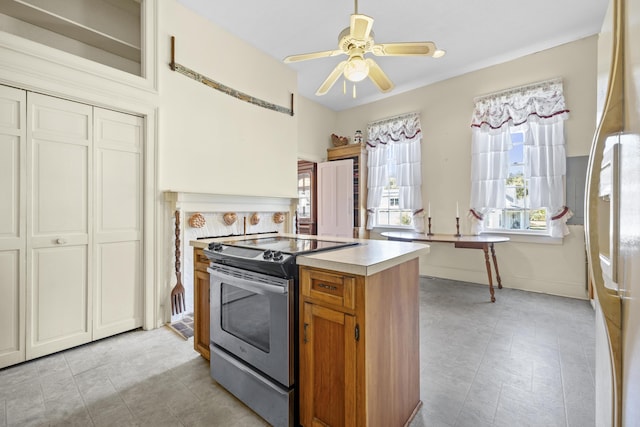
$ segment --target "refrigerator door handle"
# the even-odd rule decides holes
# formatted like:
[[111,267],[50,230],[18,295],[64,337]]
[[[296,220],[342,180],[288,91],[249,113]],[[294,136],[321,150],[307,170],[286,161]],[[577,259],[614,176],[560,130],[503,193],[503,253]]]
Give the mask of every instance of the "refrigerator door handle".
[[608,290],[619,292],[618,277],[619,243],[620,187],[620,134],[617,133],[606,138],[602,166],[600,172],[600,176],[598,196],[599,200],[597,201],[599,212],[598,225],[599,237],[598,241],[599,245],[598,255],[603,275],[604,284]]

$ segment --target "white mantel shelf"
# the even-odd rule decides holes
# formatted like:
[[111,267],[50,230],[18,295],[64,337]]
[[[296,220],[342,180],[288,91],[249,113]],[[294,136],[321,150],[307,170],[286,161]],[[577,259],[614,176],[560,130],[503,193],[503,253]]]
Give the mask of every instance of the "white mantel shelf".
[[165,201],[173,204],[174,207],[179,208],[184,211],[195,212],[200,211],[223,212],[230,211],[248,211],[277,212],[281,211],[288,212],[297,202],[296,198],[252,196],[246,195],[232,195],[201,193],[165,191],[164,196]]

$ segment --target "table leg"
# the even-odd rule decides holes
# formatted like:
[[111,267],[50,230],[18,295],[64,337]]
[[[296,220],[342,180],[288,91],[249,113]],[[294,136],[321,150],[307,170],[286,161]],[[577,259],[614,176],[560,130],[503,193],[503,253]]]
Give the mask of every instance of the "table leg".
[[501,278],[499,272],[497,261],[497,258],[495,252],[494,245],[492,242],[490,245],[493,262],[496,274],[496,277],[499,289],[502,289]]
[[489,256],[488,246],[489,245],[485,244],[483,245],[483,249],[485,256],[485,261],[487,272],[488,277],[489,287],[491,298],[491,302],[495,302],[494,290],[493,286],[491,270],[491,266]]

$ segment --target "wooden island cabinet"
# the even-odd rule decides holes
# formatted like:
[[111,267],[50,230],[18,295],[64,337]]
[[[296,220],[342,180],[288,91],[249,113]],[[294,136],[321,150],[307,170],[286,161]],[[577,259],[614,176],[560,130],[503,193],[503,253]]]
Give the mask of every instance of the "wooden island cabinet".
[[[299,309],[299,331],[297,339],[299,350],[297,388],[299,399],[299,424],[305,427],[321,426],[344,427],[362,426],[397,427],[408,425],[422,404],[420,399],[419,270],[418,257],[429,253],[429,246],[417,243],[376,240],[354,240],[355,245],[340,249],[306,253],[296,256],[299,272],[297,305]],[[194,295],[195,299],[194,348],[204,357],[209,359],[209,262],[202,250],[212,239],[192,241],[194,248]]]
[[419,287],[418,258],[413,259],[368,276],[344,273],[313,267],[300,267],[300,424],[306,427],[319,426],[402,426],[408,424],[420,407],[419,326],[418,293]]
[[209,261],[202,248],[195,247],[194,250],[194,329],[194,349],[202,355],[205,359],[210,360],[210,350],[209,346],[210,338],[210,277],[207,268],[209,265]]

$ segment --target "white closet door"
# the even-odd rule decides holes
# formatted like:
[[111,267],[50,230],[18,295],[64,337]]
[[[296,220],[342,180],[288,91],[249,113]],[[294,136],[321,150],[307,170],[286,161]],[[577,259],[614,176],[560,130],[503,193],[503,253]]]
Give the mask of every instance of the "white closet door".
[[26,246],[25,225],[26,153],[26,91],[0,86],[0,368],[8,366],[25,360],[25,253]]
[[138,117],[103,109],[94,108],[96,186],[94,191],[96,219],[94,231],[96,290],[94,300],[94,340],[142,326],[143,310],[142,262],[143,142],[143,119]]
[[26,357],[30,359],[91,341],[91,288],[89,280],[90,274],[88,261],[91,257],[90,226],[91,210],[91,169],[92,107],[85,105],[29,92],[27,107],[28,112],[27,151],[29,166],[29,187],[27,228],[28,236],[27,249],[31,252],[27,259],[27,269],[29,277],[27,289],[27,334]]
[[349,237],[353,237],[353,159],[345,159],[347,160],[331,161],[318,164],[318,183],[317,187],[318,193],[318,235]]

